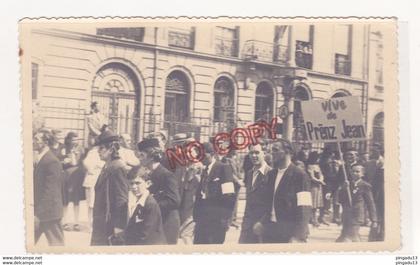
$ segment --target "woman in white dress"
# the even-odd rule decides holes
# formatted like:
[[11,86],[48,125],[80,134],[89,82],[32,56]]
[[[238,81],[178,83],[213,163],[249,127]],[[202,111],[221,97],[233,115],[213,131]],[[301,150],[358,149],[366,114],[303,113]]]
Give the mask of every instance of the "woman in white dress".
[[89,226],[91,227],[92,223],[93,209],[94,204],[95,192],[94,188],[97,181],[99,175],[105,163],[102,159],[101,161],[98,151],[99,147],[94,145],[88,153],[86,157],[83,162],[83,164],[86,170],[86,175],[83,184],[84,189],[85,187],[86,199],[88,207],[88,214]]

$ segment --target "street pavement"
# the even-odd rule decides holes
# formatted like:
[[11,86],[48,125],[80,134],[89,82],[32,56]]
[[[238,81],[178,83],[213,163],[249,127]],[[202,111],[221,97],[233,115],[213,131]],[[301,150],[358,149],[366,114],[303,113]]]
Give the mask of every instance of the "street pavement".
[[[80,202],[80,221],[81,231],[65,231],[65,246],[75,246],[82,247],[90,245],[90,229],[88,228],[87,213],[87,206],[85,201]],[[316,229],[310,225],[310,234],[308,240],[309,244],[313,243],[332,242],[340,235],[341,227],[332,223],[328,226],[322,225]],[[240,228],[236,228],[232,226],[228,231],[226,237],[225,244],[233,243],[237,243],[240,235]],[[245,204],[245,200],[241,199],[238,202],[238,210],[237,215],[239,224],[241,220],[244,212]],[[361,239],[362,241],[366,242],[368,237],[369,229],[368,227],[361,227],[360,231]],[[69,205],[67,223],[73,224],[73,210],[71,205]],[[47,245],[46,239],[43,235],[38,243],[40,245]],[[182,244],[180,240],[178,244]]]

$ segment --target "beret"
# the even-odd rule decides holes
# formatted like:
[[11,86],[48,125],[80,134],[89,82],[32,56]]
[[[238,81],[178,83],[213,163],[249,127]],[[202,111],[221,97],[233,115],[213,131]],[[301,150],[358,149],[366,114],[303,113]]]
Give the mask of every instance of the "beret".
[[155,147],[160,147],[158,139],[154,138],[150,138],[152,139],[145,139],[138,143],[137,142],[137,147],[139,151],[142,151],[146,149],[146,148]]

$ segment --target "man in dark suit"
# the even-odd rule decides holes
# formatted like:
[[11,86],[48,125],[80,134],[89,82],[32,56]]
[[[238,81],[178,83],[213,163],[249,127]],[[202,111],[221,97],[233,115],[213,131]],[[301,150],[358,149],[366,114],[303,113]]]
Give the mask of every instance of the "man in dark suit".
[[269,197],[269,205],[268,210],[261,220],[254,225],[253,229],[255,234],[262,236],[263,242],[269,243],[306,242],[308,233],[308,225],[311,214],[312,201],[311,197],[309,176],[301,169],[291,163],[291,158],[293,154],[293,149],[291,144],[288,140],[282,139],[277,139],[272,145],[273,167],[275,168],[268,173],[268,184],[270,188]]
[[154,138],[150,139],[146,139],[138,143],[137,147],[140,153],[140,160],[141,165],[146,166],[151,172],[151,176],[150,178],[152,183],[149,189],[150,193],[153,195],[160,207],[162,215],[163,226],[166,238],[168,244],[176,244],[178,239],[180,224],[179,208],[181,199],[180,199],[178,182],[173,173],[166,169],[160,162],[162,158],[163,152],[158,140]]
[[[351,168],[351,182],[344,182],[341,187],[339,193],[343,208],[343,226],[341,234],[335,242],[359,242],[360,240],[359,232],[360,226],[364,223],[366,216],[365,217],[367,211],[372,222],[372,228],[377,228],[377,219],[376,210],[371,189],[371,185],[362,179],[364,176],[365,172],[363,165],[359,164],[354,164]],[[350,187],[351,198],[352,204],[350,205],[346,197],[347,195],[347,189]]]
[[61,220],[63,216],[63,200],[62,193],[63,173],[61,164],[57,157],[50,151],[48,144],[51,140],[52,135],[46,131],[42,131],[35,134],[33,140],[33,148],[37,153],[36,162],[34,172],[34,204],[35,226],[35,244],[44,233],[48,241],[49,245],[64,245],[64,237],[61,225]]
[[210,143],[204,143],[203,148],[205,153],[202,162],[205,167],[202,172],[200,184],[197,190],[196,198],[193,211],[193,218],[196,224],[194,234],[194,244],[224,244],[226,232],[229,226],[233,211],[235,202],[235,192],[233,174],[230,166],[220,161],[216,161],[215,154],[213,147]]
[[97,137],[98,153],[100,158],[105,164],[96,182],[94,190],[95,196],[92,216],[93,216],[92,224],[91,243],[92,246],[117,245],[121,244],[121,238],[128,221],[128,203],[129,187],[127,178],[126,165],[120,157],[118,152],[119,148],[119,136],[110,130],[106,130]]
[[261,145],[257,144],[258,145],[251,145],[248,155],[253,165],[253,167],[245,173],[244,181],[246,189],[246,203],[239,241],[239,243],[261,243],[261,238],[254,234],[252,229],[255,223],[259,221],[267,211],[267,207],[270,205],[269,196],[270,187],[267,185],[268,181],[267,173],[273,168],[268,166],[264,159],[264,153]]
[[371,159],[365,164],[366,174],[365,180],[369,182],[372,186],[372,192],[376,208],[378,223],[377,229],[371,229],[369,236],[369,241],[384,241],[384,159],[384,155],[383,148],[381,144],[375,143],[372,147],[371,151],[372,151]]

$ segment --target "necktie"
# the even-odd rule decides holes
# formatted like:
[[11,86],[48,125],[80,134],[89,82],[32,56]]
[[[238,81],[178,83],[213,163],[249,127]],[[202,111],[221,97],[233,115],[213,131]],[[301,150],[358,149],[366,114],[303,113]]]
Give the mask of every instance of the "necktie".
[[202,193],[203,199],[206,199],[208,195],[208,167],[209,169],[208,164],[204,169],[202,177]]
[[252,183],[252,188],[254,189],[256,186],[259,175],[259,170],[254,170],[253,174]]

